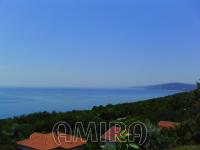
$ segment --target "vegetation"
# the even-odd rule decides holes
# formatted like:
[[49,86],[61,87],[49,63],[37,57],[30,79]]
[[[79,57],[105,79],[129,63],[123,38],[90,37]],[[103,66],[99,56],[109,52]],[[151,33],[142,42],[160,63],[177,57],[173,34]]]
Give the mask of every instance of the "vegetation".
[[[54,112],[51,113],[45,112],[36,113],[28,115],[1,120],[0,121],[0,150],[12,150],[16,149],[16,141],[26,138],[34,132],[51,132],[53,126],[56,122],[61,121],[65,121],[69,123],[73,127],[75,126],[75,122],[79,121],[83,122],[85,129],[90,121],[94,121],[98,125],[99,125],[102,120],[107,122],[116,120],[119,118],[125,118],[124,123],[128,124],[135,120],[139,120],[145,123],[148,129],[148,141],[144,145],[140,146],[140,149],[153,150],[165,150],[163,149],[178,150],[187,149],[187,147],[180,147],[185,145],[196,145],[200,144],[200,87],[198,83],[198,89],[191,92],[186,92],[170,96],[132,103],[127,103],[115,105],[111,105],[94,107],[92,110],[86,111],[73,111],[64,113]],[[166,120],[178,122],[182,124],[175,129],[162,129],[162,130],[157,127],[157,122],[161,120]],[[100,143],[93,143],[89,141],[86,149],[96,150],[100,149],[99,147]],[[99,130],[106,131],[108,127],[100,129],[100,126],[97,127],[98,132]],[[195,149],[195,146],[194,147],[190,147],[190,149]],[[179,147],[174,149],[172,147]],[[136,145],[131,145],[135,146],[136,149]]]
[[169,150],[199,150],[200,148],[200,146],[182,146],[180,147],[179,147],[171,149]]
[[139,150],[140,148],[138,144],[132,142],[131,144],[128,140],[128,137],[131,136],[128,132],[127,130],[122,130],[119,136],[117,137],[118,141],[116,145],[116,149],[119,150],[129,150],[127,149],[134,150]]
[[197,88],[200,89],[200,82],[197,82]]

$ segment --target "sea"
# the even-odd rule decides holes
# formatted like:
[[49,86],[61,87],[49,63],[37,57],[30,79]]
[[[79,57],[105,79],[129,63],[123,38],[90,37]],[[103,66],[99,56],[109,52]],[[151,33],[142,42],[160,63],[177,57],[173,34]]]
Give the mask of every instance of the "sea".
[[166,96],[181,92],[181,91],[168,90],[158,89],[132,88],[0,88],[0,119],[3,119],[16,116],[25,115],[36,112],[41,112],[45,111],[50,112],[54,111],[59,112],[63,112],[75,110],[85,110],[92,109],[93,106],[105,105],[110,104],[116,104],[130,102],[134,102],[153,98]]

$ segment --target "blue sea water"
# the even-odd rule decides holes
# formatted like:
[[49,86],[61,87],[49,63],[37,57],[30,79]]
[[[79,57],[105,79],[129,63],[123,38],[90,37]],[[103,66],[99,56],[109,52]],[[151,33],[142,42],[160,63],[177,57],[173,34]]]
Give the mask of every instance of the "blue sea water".
[[23,114],[27,114],[35,112],[44,111],[49,111],[47,112],[56,111],[61,112],[65,111],[76,110],[90,109],[94,106],[111,104],[115,104],[127,102],[133,102],[141,100],[144,100],[152,98],[165,96],[180,92],[180,91],[161,90],[153,89],[132,88],[110,89],[99,89],[93,88],[95,89],[83,88],[0,88],[0,119],[9,117],[18,116]]

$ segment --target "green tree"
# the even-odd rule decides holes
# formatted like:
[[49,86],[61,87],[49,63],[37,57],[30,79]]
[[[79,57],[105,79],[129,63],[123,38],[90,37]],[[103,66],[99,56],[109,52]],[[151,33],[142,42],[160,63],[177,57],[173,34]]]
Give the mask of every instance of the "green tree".
[[197,83],[197,89],[199,89],[200,91],[200,81],[198,82]]
[[138,144],[131,142],[129,142],[129,139],[130,135],[127,130],[123,130],[119,133],[121,134],[117,137],[117,141],[116,148],[118,150],[139,150],[140,148]]

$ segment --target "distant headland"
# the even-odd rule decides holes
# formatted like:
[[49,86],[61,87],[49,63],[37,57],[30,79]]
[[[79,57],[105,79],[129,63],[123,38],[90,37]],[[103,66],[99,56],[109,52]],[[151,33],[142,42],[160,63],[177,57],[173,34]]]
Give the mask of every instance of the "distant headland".
[[[141,86],[137,86],[137,88],[140,87],[138,88],[153,89],[159,89],[168,90],[172,90],[187,91],[191,91],[197,88],[198,87],[194,84],[181,83],[177,82],[170,82],[172,83],[168,83],[153,85]],[[134,88],[136,87],[132,87],[130,88]]]

